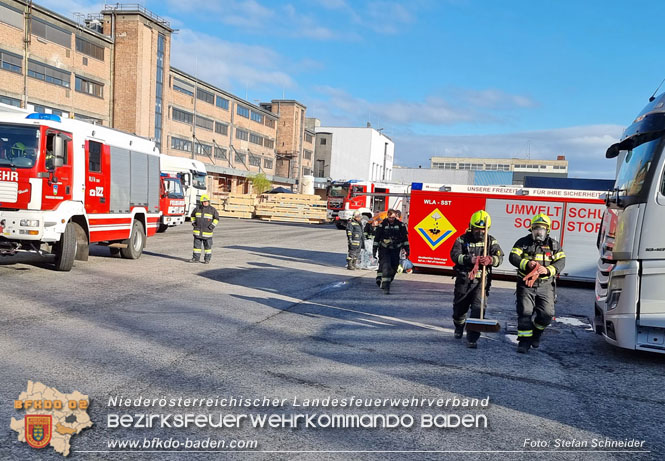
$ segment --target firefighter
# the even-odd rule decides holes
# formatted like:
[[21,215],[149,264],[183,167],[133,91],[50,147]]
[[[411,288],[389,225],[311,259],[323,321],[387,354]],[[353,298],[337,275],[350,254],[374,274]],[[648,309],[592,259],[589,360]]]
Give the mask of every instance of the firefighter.
[[[482,266],[487,266],[485,290],[489,296],[491,277],[491,268],[500,266],[503,260],[503,253],[497,240],[491,235],[487,236],[488,247],[487,255],[483,256],[485,233],[491,225],[491,217],[485,210],[479,210],[471,216],[468,230],[456,239],[450,254],[451,259],[455,264],[454,268],[456,280],[454,290],[453,313],[453,320],[455,327],[454,337],[458,339],[462,338],[468,311],[471,310],[471,318],[480,318],[481,300]],[[474,331],[467,331],[467,347],[476,348],[480,332]]]
[[542,332],[550,324],[555,312],[554,308],[556,276],[565,268],[565,254],[559,243],[549,235],[551,228],[551,219],[544,212],[532,217],[530,229],[530,234],[521,238],[514,244],[509,257],[510,263],[517,268],[519,278],[517,282],[516,301],[518,320],[518,344],[517,353],[527,353],[530,347],[539,348]]
[[364,240],[362,220],[363,216],[359,210],[356,210],[353,215],[352,219],[348,221],[346,229],[348,244],[347,267],[348,270],[354,270],[358,269],[358,260],[360,256],[361,250],[364,246]]
[[377,275],[377,284],[383,289],[385,294],[390,294],[390,285],[395,275],[399,265],[401,251],[404,250],[407,259],[410,253],[408,238],[408,232],[405,224],[396,219],[396,211],[393,209],[388,209],[387,216],[376,229],[373,247],[373,254],[375,258],[379,256],[379,275]]
[[219,218],[217,210],[210,205],[210,200],[208,195],[203,194],[200,199],[200,203],[193,212],[191,218],[193,229],[194,242],[193,247],[193,257],[189,262],[193,263],[200,262],[202,248],[205,254],[203,264],[209,264],[212,254],[212,243],[213,231],[218,222]]

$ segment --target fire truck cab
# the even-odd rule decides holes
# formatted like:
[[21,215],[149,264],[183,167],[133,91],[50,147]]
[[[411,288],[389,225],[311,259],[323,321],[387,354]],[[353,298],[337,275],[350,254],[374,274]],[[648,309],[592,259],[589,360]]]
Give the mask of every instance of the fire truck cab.
[[169,228],[185,223],[185,198],[181,181],[177,176],[166,173],[161,173],[160,196],[160,205],[161,217],[158,232],[164,232]]
[[69,271],[76,260],[87,260],[89,244],[96,243],[106,245],[127,259],[136,259],[141,256],[147,237],[156,234],[160,217],[160,182],[159,153],[153,141],[78,120],[62,119],[58,115],[4,111],[0,110],[0,255],[12,255],[20,251],[29,251],[41,254],[48,250],[55,255],[56,270]]
[[[335,223],[339,229],[345,229],[348,221],[352,218],[355,211],[359,211],[369,220],[374,214],[391,209],[401,209],[408,189],[406,185],[354,180],[333,181],[327,191],[327,218]],[[391,194],[400,194],[394,197],[386,194]]]

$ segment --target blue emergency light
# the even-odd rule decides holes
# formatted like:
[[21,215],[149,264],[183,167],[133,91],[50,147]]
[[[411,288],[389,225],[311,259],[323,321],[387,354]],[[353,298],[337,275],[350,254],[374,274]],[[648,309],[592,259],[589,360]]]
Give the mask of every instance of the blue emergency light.
[[26,119],[41,120],[48,120],[57,122],[61,122],[61,119],[59,115],[53,114],[39,113],[35,112],[26,116]]

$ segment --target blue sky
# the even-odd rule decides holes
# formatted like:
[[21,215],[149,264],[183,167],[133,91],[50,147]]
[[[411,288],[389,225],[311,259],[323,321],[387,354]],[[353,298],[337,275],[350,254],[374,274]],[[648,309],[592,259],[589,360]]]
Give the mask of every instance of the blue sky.
[[[252,102],[283,98],[295,99],[308,106],[308,116],[319,118],[323,126],[364,126],[368,121],[395,140],[397,165],[427,167],[432,155],[555,159],[557,155],[566,155],[570,163],[570,177],[613,178],[614,163],[604,158],[606,147],[615,142],[665,76],[660,57],[662,2],[540,0],[536,1],[413,0],[408,2],[386,1],[316,0],[296,1],[240,0],[195,2],[147,0],[141,5],[170,21],[178,31],[173,37],[171,64]],[[103,4],[85,0],[46,0],[36,2],[70,18],[74,12],[98,12]]]

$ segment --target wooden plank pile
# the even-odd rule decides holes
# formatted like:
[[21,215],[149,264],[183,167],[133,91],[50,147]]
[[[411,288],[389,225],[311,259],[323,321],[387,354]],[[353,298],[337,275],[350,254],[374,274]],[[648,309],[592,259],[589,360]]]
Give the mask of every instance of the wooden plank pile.
[[265,194],[261,196],[261,201],[256,207],[255,213],[258,218],[265,221],[288,222],[292,222],[318,224],[327,222],[327,202],[316,195],[281,193],[283,194]]
[[245,194],[229,193],[227,197],[222,200],[221,210],[218,210],[220,217],[251,218],[253,218],[257,199],[256,194]]

